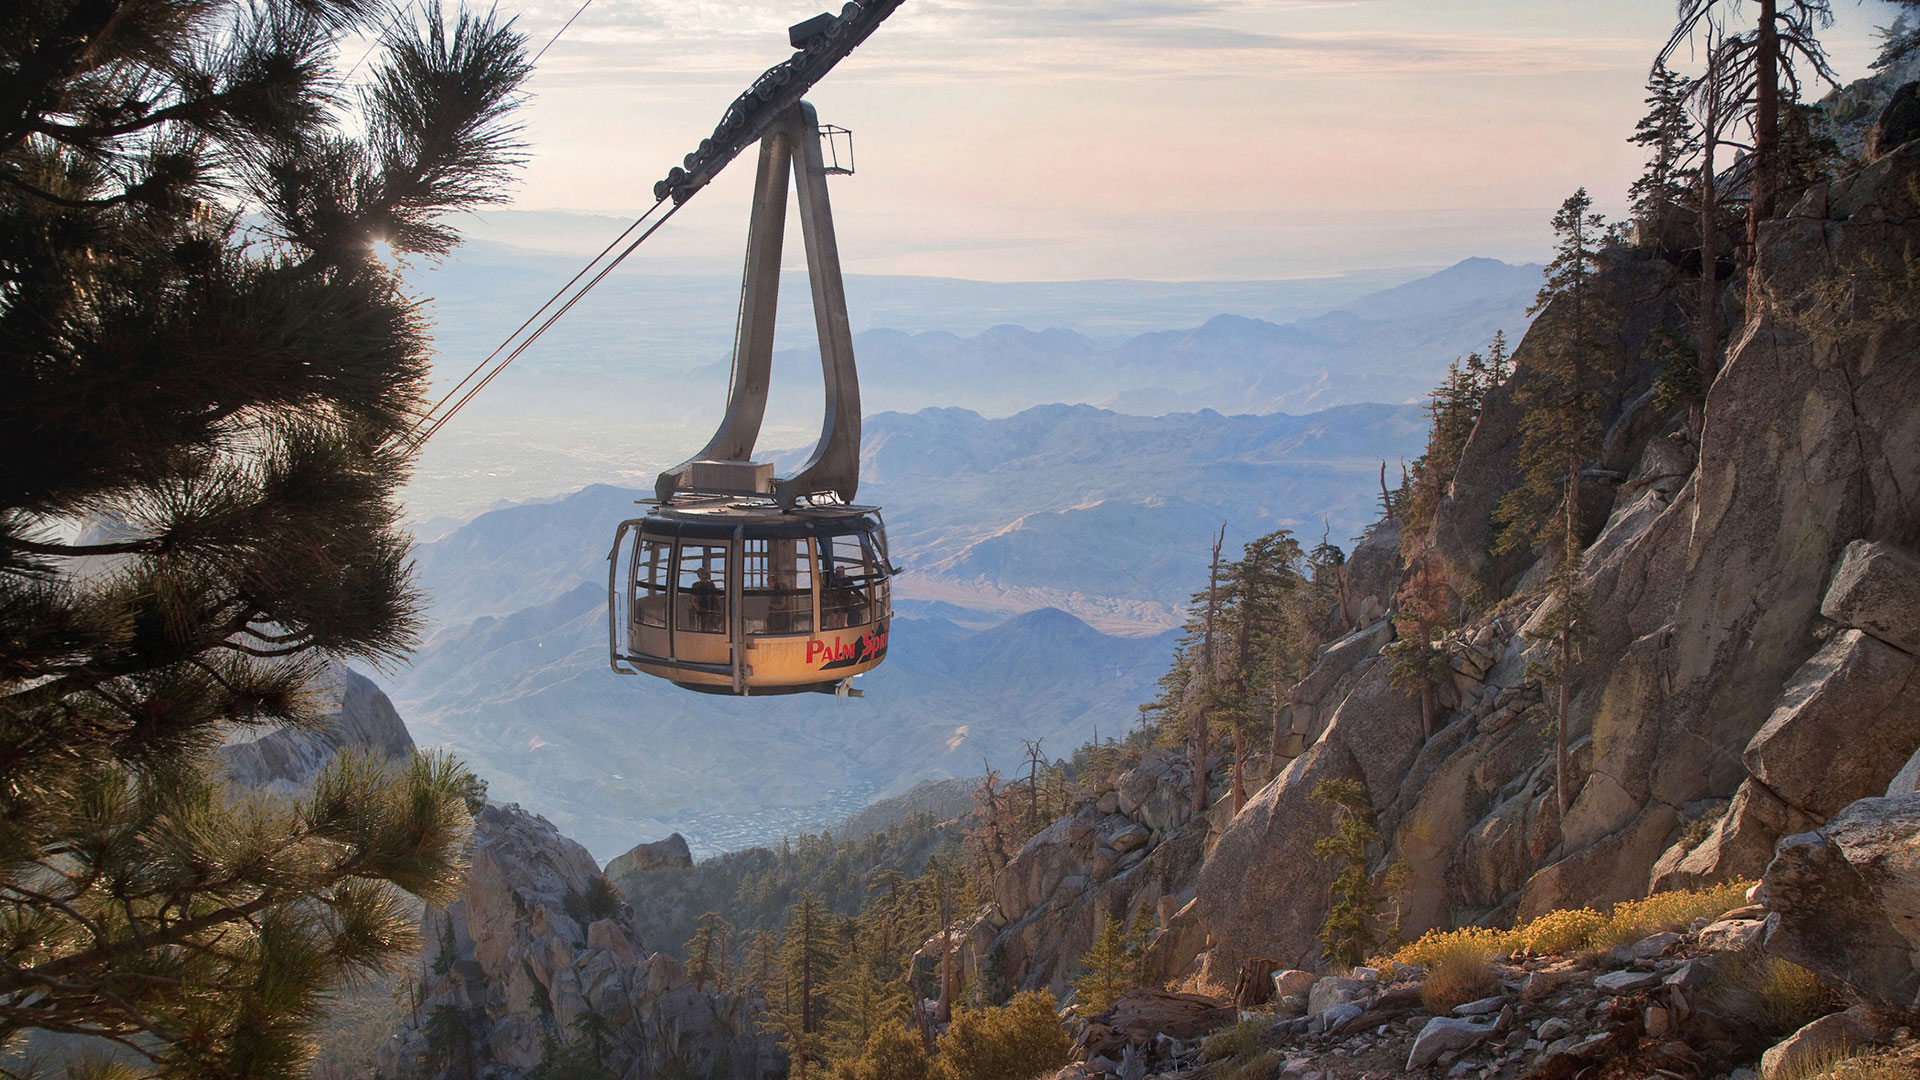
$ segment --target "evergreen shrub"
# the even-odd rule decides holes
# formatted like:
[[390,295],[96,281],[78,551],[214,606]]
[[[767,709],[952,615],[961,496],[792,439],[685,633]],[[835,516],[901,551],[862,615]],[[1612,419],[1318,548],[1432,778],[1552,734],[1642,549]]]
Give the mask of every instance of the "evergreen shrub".
[[1057,1016],[1058,1002],[1049,991],[1028,991],[1015,995],[1007,1005],[998,1008],[958,1010],[947,1031],[939,1038],[932,1076],[936,1080],[1030,1080],[1067,1064],[1072,1044]]

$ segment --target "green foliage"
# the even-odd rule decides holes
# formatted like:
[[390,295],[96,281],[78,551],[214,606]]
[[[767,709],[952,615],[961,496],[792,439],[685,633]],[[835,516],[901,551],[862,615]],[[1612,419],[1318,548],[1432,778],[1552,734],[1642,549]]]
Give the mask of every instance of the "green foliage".
[[548,1035],[544,1040],[544,1060],[528,1073],[529,1080],[618,1080],[618,1074],[608,1067],[607,1060],[610,1047],[609,1026],[605,1018],[593,1013],[585,1013],[574,1022],[576,1037],[563,1043]]
[[704,859],[692,868],[646,871],[613,882],[632,901],[638,938],[674,951],[693,939],[704,913],[716,913],[731,925],[735,961],[758,931],[777,932],[786,926],[788,910],[804,891],[835,916],[859,913],[877,884],[894,878],[904,882],[921,874],[933,854],[957,846],[963,825],[922,811],[881,830],[856,837],[820,833],[795,835],[779,848],[753,848]]
[[458,1067],[469,1076],[473,1075],[477,1052],[476,1043],[484,1021],[484,1013],[479,1008],[466,1008],[448,1004],[436,1007],[428,1016],[422,1030],[425,1040],[425,1056],[423,1064],[432,1073]]
[[780,990],[781,984],[779,977],[779,936],[769,931],[753,931],[748,936],[748,946],[743,960],[742,983],[757,988],[770,998]]
[[1008,981],[1006,969],[1006,951],[1003,943],[996,941],[990,948],[981,963],[979,972],[967,989],[966,1004],[971,1007],[980,1008],[1002,1005],[1010,998],[1013,991]]
[[812,895],[804,892],[790,910],[788,926],[782,942],[780,957],[784,993],[771,1001],[767,1027],[777,1033],[796,1076],[803,1076],[823,1054],[827,1002],[826,991],[840,959],[832,934],[831,917]]
[[1701,140],[1686,106],[1694,88],[1692,81],[1670,69],[1663,57],[1657,58],[1646,83],[1648,111],[1637,124],[1630,142],[1644,148],[1650,156],[1645,171],[1628,189],[1634,220],[1656,228],[1674,209],[1688,204],[1697,173],[1686,165],[1700,150]]
[[589,882],[584,899],[584,908],[589,920],[597,921],[614,917],[618,912],[623,901],[617,889],[604,875],[597,875]]
[[1704,401],[1706,388],[1702,386],[1698,362],[1698,351],[1693,342],[1665,327],[1656,327],[1652,333],[1645,354],[1655,368],[1655,406],[1662,414],[1679,414]]
[[1092,948],[1080,959],[1086,973],[1070,982],[1078,999],[1074,1010],[1081,1016],[1096,1016],[1108,1012],[1119,997],[1146,984],[1151,976],[1146,961],[1147,936],[1152,924],[1144,904],[1128,922],[1103,913]]
[[[234,730],[312,726],[323,717],[320,677],[332,659],[382,662],[405,654],[421,628],[397,493],[411,466],[401,440],[419,410],[430,357],[422,313],[369,243],[381,237],[398,253],[446,252],[455,240],[440,219],[499,197],[515,152],[508,117],[528,68],[521,38],[492,16],[445,18],[437,5],[392,24],[367,0],[57,0],[8,5],[0,30],[7,71],[0,160],[0,748],[0,1044],[38,1028],[121,1041],[169,1076],[299,1077],[313,1052],[308,1033],[337,983],[388,969],[415,949],[408,893],[444,903],[460,881],[474,779],[453,761],[429,756],[396,766],[349,757],[334,763],[302,802],[230,793],[215,752]],[[335,46],[347,34],[378,39],[365,95],[340,95]]]
[[1382,907],[1388,899],[1374,884],[1369,869],[1382,838],[1375,827],[1372,803],[1363,784],[1352,780],[1329,780],[1320,782],[1311,794],[1313,800],[1334,805],[1337,816],[1336,832],[1313,843],[1316,857],[1337,863],[1339,870],[1330,888],[1331,906],[1318,938],[1328,957],[1337,965],[1348,968],[1359,965],[1392,929]]
[[1586,378],[1600,354],[1594,328],[1604,310],[1595,283],[1604,218],[1588,212],[1592,202],[1583,187],[1565,201],[1552,220],[1559,242],[1532,311],[1555,307],[1551,315],[1535,323],[1528,341],[1540,345],[1516,396],[1523,409],[1520,484],[1500,501],[1494,514],[1499,530],[1494,550],[1502,553],[1538,548],[1559,554],[1577,546],[1579,537],[1569,529],[1569,516],[1563,509],[1582,462],[1596,450],[1599,403]]
[[870,933],[858,919],[842,920],[839,931],[841,962],[828,987],[825,1041],[830,1057],[842,1059],[861,1054],[875,1033],[883,1029],[898,1028],[909,1009],[909,995],[905,982],[898,974],[897,958],[881,952],[877,935]]
[[1030,1080],[1066,1065],[1072,1043],[1057,1017],[1058,1001],[1046,991],[1027,991],[1016,995],[1005,1007],[957,1010],[946,1032],[939,1037],[933,1072],[934,1080]]
[[702,916],[694,935],[685,946],[686,970],[699,990],[711,986],[721,991],[727,988],[726,974],[728,949],[733,929],[720,914],[710,911]]
[[624,903],[617,888],[602,875],[596,875],[589,883],[584,893],[569,889],[562,899],[563,909],[567,915],[583,925],[616,915]]
[[[1920,51],[1920,21],[1901,25],[1878,28],[1878,34],[1881,39],[1881,48],[1872,65],[1876,71],[1883,71],[1894,66],[1916,51]],[[1912,8],[1920,8],[1920,0],[1887,0],[1892,4]]]
[[432,963],[432,970],[435,975],[444,976],[450,972],[456,958],[457,948],[452,919],[442,912],[438,917],[441,925],[441,930],[438,940],[438,949]]
[[1405,494],[1396,507],[1403,520],[1404,546],[1410,548],[1422,542],[1442,501],[1454,479],[1468,441],[1478,421],[1486,394],[1504,382],[1511,372],[1503,332],[1496,332],[1486,355],[1477,352],[1451,363],[1446,378],[1430,393],[1425,410],[1430,422],[1426,452],[1410,466]]
[[[1283,528],[1244,544],[1242,558],[1223,564],[1210,628],[1208,592],[1194,594],[1188,621],[1169,670],[1160,680],[1161,695],[1142,710],[1155,728],[1154,742],[1165,747],[1182,745],[1190,712],[1203,708],[1255,753],[1267,747],[1286,689],[1304,675],[1312,660],[1306,629],[1321,614],[1315,607],[1327,594],[1304,589],[1306,558],[1297,539]],[[1204,666],[1204,643],[1211,632],[1215,665],[1210,673]],[[1320,556],[1338,561],[1338,548]]]
[[929,1080],[932,1070],[932,1063],[919,1037],[899,1023],[882,1024],[868,1037],[858,1056],[837,1061],[832,1070],[833,1080]]

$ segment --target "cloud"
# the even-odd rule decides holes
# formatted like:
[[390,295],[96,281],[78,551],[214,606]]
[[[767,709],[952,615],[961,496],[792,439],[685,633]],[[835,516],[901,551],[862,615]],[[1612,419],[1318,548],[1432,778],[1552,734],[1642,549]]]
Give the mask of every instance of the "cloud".
[[[1063,0],[1042,4],[1005,0],[911,0],[835,77],[870,83],[1004,81],[1043,83],[1096,79],[1245,78],[1268,80],[1443,74],[1518,76],[1643,66],[1647,45],[1643,36],[1559,32],[1388,17],[1389,0],[1192,0]],[[550,87],[733,86],[784,57],[784,23],[805,11],[799,7],[716,3],[661,4],[645,0],[599,0],[543,62],[537,82]],[[571,10],[542,4],[522,16],[533,40],[545,41],[544,25],[558,25]]]

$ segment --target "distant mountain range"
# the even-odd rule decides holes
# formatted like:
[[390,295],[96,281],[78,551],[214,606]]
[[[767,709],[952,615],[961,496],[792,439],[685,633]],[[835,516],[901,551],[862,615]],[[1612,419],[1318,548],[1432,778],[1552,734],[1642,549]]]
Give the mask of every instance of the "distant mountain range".
[[532,804],[603,858],[677,829],[703,854],[766,841],[803,827],[819,827],[924,779],[979,775],[985,763],[1010,768],[1024,739],[1042,738],[1054,754],[1132,722],[1171,657],[1178,611],[1205,569],[1209,533],[1225,520],[1231,545],[1281,526],[1318,540],[1324,514],[1341,543],[1370,515],[1380,459],[1416,453],[1424,430],[1416,406],[1352,405],[1307,416],[1229,416],[1208,412],[1142,418],[1081,406],[1049,406],[994,420],[957,408],[868,418],[862,498],[885,504],[897,558],[909,570],[898,582],[900,616],[888,662],[863,680],[867,699],[730,699],[696,696],[651,679],[614,677],[605,654],[605,556],[616,522],[634,515],[642,491],[597,485],[553,502],[508,507],[485,514],[419,550],[419,567],[440,629],[389,688],[421,743],[451,745],[493,783],[496,796]]
[[[421,514],[461,512],[429,523],[418,558],[436,632],[391,689],[421,742],[451,745],[493,782],[495,795],[534,805],[603,858],[677,828],[704,854],[822,826],[919,781],[1013,765],[1023,739],[1042,738],[1054,754],[1131,722],[1167,663],[1188,595],[1204,577],[1211,534],[1224,521],[1230,549],[1278,527],[1344,544],[1374,515],[1380,474],[1421,453],[1426,424],[1416,403],[1453,357],[1484,346],[1497,328],[1517,339],[1539,269],[1471,259],[1435,274],[1286,282],[994,284],[894,278],[850,279],[865,409],[862,501],[884,504],[902,576],[895,587],[899,620],[889,661],[864,681],[866,700],[706,698],[607,670],[605,648],[605,556],[616,522],[635,515],[654,473],[697,447],[720,416],[736,280],[617,276],[430,444],[409,500]],[[568,258],[483,244],[415,281],[433,295],[438,339],[449,357],[482,355],[560,280]],[[802,289],[791,290],[763,453],[789,469],[811,441],[819,393]],[[471,507],[513,499],[473,518]]]
[[[953,406],[1000,418],[1044,403],[1090,404],[1140,416],[1211,409],[1229,413],[1307,412],[1353,402],[1414,402],[1437,382],[1451,359],[1484,346],[1497,329],[1517,340],[1539,280],[1539,268],[1474,258],[1411,282],[1385,275],[1289,282],[1157,283],[1150,282],[986,283],[903,278],[849,278],[854,324],[866,413]],[[616,275],[499,378],[429,446],[407,498],[422,516],[469,513],[503,498],[522,502],[603,481],[638,486],[705,440],[724,406],[737,279]],[[431,301],[446,382],[465,372],[566,278],[555,255],[483,245],[411,280]],[[800,445],[818,430],[820,378],[803,278],[790,274],[764,447]],[[1074,320],[1075,305],[1105,313]],[[1186,328],[1138,332],[1141,324]],[[941,309],[945,328],[927,328]]]

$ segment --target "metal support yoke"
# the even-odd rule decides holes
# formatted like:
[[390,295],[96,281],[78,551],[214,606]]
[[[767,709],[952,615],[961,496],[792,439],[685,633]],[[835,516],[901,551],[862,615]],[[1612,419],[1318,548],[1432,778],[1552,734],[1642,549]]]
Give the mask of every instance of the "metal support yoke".
[[[849,321],[815,109],[803,100],[786,111],[762,136],[734,357],[732,387],[726,413],[713,437],[696,456],[658,475],[654,492],[661,501],[670,501],[675,492],[690,490],[689,477],[695,462],[749,462],[764,418],[769,389],[790,170],[795,179],[824,379],[825,407],[820,438],[808,460],[791,476],[774,480],[772,494],[783,511],[811,495],[830,494],[849,504],[857,494],[861,429],[860,402]],[[766,492],[722,492],[726,494],[770,494]]]

